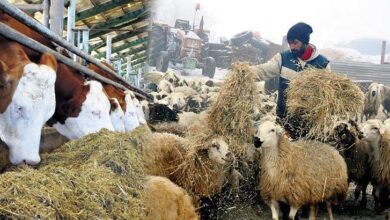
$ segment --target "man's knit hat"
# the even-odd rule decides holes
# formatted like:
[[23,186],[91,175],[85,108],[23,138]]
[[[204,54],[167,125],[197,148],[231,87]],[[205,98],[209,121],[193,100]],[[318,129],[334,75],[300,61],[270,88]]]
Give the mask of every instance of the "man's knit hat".
[[310,35],[313,31],[311,26],[305,23],[301,22],[300,22],[296,24],[289,29],[287,35],[287,39],[289,42],[294,40],[296,39],[300,41],[304,44],[308,44],[310,39]]

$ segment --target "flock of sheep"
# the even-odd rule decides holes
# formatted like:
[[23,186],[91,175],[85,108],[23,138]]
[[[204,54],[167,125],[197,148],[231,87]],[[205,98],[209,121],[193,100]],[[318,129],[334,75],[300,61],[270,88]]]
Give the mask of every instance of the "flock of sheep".
[[[357,186],[354,194],[356,203],[361,195],[360,206],[365,207],[367,202],[367,184],[372,183],[376,209],[381,212],[387,206],[390,186],[390,120],[383,121],[375,118],[378,114],[378,109],[387,114],[386,86],[373,83],[367,91],[363,116],[364,120],[359,125],[356,121],[341,122],[334,129],[334,141],[327,144],[313,141],[289,139],[281,125],[276,122],[275,112],[277,92],[268,96],[264,90],[264,81],[257,84],[261,102],[254,110],[253,119],[255,128],[253,147],[259,149],[253,153],[260,169],[258,189],[263,200],[270,206],[273,219],[279,219],[279,202],[290,205],[289,219],[294,219],[299,208],[306,206],[310,207],[310,219],[316,219],[319,203],[326,203],[329,219],[333,219],[332,208],[334,204],[342,205],[347,196],[350,182],[355,182]],[[219,85],[211,80],[188,79],[173,72],[162,73],[154,72],[145,75],[144,82],[156,102],[177,114],[177,118],[161,118],[151,125],[154,131],[150,148],[145,150],[144,159],[149,174],[167,178],[186,192],[183,196],[190,196],[196,205],[200,198],[212,196],[219,192],[233,174],[243,177],[230,166],[235,159],[224,137],[211,135],[206,120],[207,108],[213,104],[218,97]],[[199,219],[192,202],[180,210],[187,210],[194,219]],[[368,109],[374,109],[374,113],[367,113]],[[196,141],[189,133],[197,135]]]

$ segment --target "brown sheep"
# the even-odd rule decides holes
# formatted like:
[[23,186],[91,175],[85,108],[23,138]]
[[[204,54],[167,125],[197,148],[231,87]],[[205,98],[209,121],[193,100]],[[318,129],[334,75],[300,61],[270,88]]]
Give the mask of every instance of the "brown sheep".
[[199,217],[192,202],[191,198],[186,191],[175,184],[168,179],[164,177],[150,176],[147,181],[145,185],[143,197],[145,202],[146,210],[146,217],[144,220],[188,220],[198,220]]
[[373,184],[376,188],[374,196],[376,200],[376,207],[378,211],[384,207],[379,207],[379,205],[382,205],[387,196],[390,189],[390,131],[386,131],[385,127],[381,121],[377,119],[369,119],[363,126],[361,130],[360,138],[367,141],[371,146],[373,150],[372,169],[372,174]]
[[343,158],[342,158],[337,150],[325,144],[317,142],[302,142],[300,141],[292,143],[285,137],[283,129],[275,123],[270,121],[265,121],[260,124],[255,137],[255,147],[262,147],[262,153],[260,163],[261,170],[260,181],[260,192],[262,197],[271,208],[273,219],[278,219],[279,211],[278,201],[282,201],[290,205],[290,209],[289,218],[293,220],[298,209],[304,205],[310,205],[311,209],[310,216],[314,220],[316,216],[317,204],[326,201],[329,214],[329,218],[333,219],[331,208],[331,202],[335,203],[346,198],[348,190],[348,183],[347,168]]
[[353,181],[357,184],[355,191],[355,201],[359,198],[361,191],[362,193],[362,198],[359,204],[364,207],[366,206],[367,200],[366,190],[371,178],[372,149],[368,142],[363,140],[358,140],[358,134],[359,130],[357,125],[354,121],[350,121],[347,123],[342,123],[338,125],[335,129],[335,133],[337,142],[337,147],[342,155],[345,159],[347,165],[348,175],[348,183]]
[[149,144],[144,148],[144,158],[146,169],[148,174],[153,175],[163,176],[168,178],[176,184],[183,188],[192,195],[199,197],[206,197],[211,196],[220,191],[226,179],[225,171],[229,165],[226,161],[230,161],[231,154],[225,141],[219,137],[214,137],[204,141],[196,146],[190,144],[191,140],[171,134],[163,133],[154,133]]

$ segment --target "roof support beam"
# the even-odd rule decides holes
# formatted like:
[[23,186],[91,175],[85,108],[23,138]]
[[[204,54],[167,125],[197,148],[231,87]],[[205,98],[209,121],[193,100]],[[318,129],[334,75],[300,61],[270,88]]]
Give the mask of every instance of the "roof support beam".
[[[101,13],[121,6],[121,5],[133,2],[133,0],[113,0],[102,4],[78,13],[76,13],[75,21],[77,22],[77,21],[85,19],[96,15]],[[65,17],[64,20],[64,24],[67,24],[67,17]]]
[[[121,51],[122,50],[127,49],[127,48],[135,46],[146,42],[146,38],[142,38],[135,40],[128,43],[126,43],[120,46],[113,48],[112,49],[112,53],[116,53]],[[105,57],[106,53],[107,52],[101,52],[103,53],[99,53],[98,52],[97,57]]]
[[91,30],[90,39],[92,39],[101,35],[108,32],[112,32],[110,31],[98,31],[93,29],[107,29],[121,25],[125,23],[128,24],[138,20],[138,18],[146,11],[142,8],[139,9],[134,11],[123,15],[111,20],[104,22],[98,24],[91,27]]
[[[143,32],[140,30],[135,29],[137,30],[126,33],[115,36],[117,37],[112,38],[112,43],[114,43],[133,37],[138,35]],[[103,41],[96,44],[90,46],[90,52],[92,51],[100,48],[106,46],[106,42],[104,41]],[[145,29],[142,29],[142,31],[145,31]]]

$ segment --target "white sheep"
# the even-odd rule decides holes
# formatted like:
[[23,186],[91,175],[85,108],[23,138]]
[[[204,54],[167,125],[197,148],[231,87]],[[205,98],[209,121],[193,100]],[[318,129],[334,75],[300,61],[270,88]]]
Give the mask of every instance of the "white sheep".
[[317,204],[326,200],[330,220],[333,219],[330,202],[337,202],[346,198],[348,190],[348,180],[346,163],[337,150],[328,145],[317,142],[299,142],[291,143],[285,135],[283,129],[273,121],[265,121],[260,123],[254,142],[256,147],[262,146],[262,153],[260,163],[261,170],[260,183],[260,190],[262,197],[270,207],[272,212],[272,219],[278,219],[279,211],[278,201],[282,201],[290,205],[289,219],[294,219],[297,211],[302,206],[307,204],[311,205],[310,217],[315,219],[316,216]]
[[158,90],[157,88],[158,92],[159,92],[163,91],[168,93],[172,93],[174,92],[174,88],[172,84],[169,81],[165,80],[161,80],[158,84]]
[[[381,192],[385,189],[390,190],[390,135],[390,131],[387,131],[381,120],[375,119],[370,119],[362,126],[361,131],[360,138],[367,141],[371,146],[373,150],[372,167],[372,181],[376,189],[373,196],[381,202],[382,198]],[[382,204],[376,204],[377,206]]]

